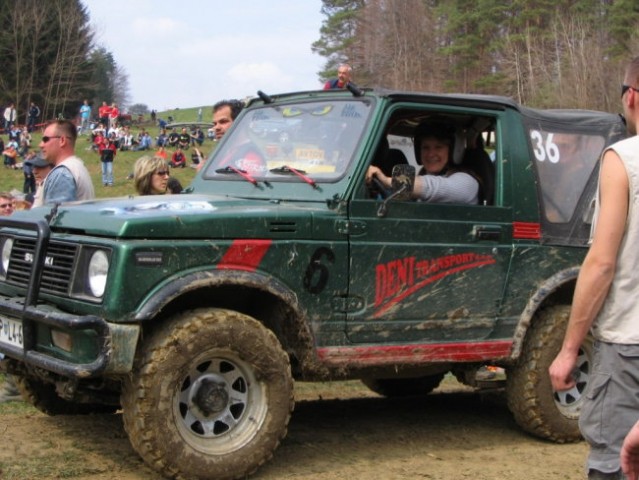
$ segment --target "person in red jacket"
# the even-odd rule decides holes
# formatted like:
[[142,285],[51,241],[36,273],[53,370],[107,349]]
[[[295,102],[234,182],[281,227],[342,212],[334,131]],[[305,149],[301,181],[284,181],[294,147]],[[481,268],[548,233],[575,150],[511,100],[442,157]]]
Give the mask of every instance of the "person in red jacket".
[[117,145],[113,136],[107,136],[104,141],[98,146],[102,168],[102,182],[104,186],[113,186],[113,164],[117,151]]
[[184,168],[186,165],[186,157],[183,152],[180,146],[178,146],[176,150],[173,154],[171,158],[170,165],[170,167],[175,168]]
[[105,130],[108,130],[109,123],[109,119],[111,108],[107,103],[106,101],[103,101],[101,106],[98,109],[98,114],[100,123],[104,126]]
[[109,120],[108,129],[109,133],[114,130],[117,126],[117,124],[120,113],[116,103],[115,102],[111,105],[109,113]]

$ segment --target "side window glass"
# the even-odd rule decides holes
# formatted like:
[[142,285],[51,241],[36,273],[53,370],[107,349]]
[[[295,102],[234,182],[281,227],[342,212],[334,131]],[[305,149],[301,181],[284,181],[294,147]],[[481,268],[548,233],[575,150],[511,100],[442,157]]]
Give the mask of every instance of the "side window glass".
[[[384,129],[386,134],[381,138],[370,164],[377,167],[389,178],[392,174],[393,165],[406,163],[415,167],[419,175],[430,176],[428,182],[415,182],[423,185],[421,192],[425,196],[420,200],[431,203],[449,203],[454,204],[476,202],[482,205],[494,205],[495,193],[495,132],[496,118],[490,117],[470,116],[466,114],[430,111],[395,111]],[[431,139],[441,144],[445,144],[448,152],[448,162],[444,156],[443,164],[439,170],[428,161],[428,167],[422,163],[425,148],[442,148],[435,145],[425,147],[422,138]],[[475,180],[479,190],[475,200],[461,192],[457,185],[467,186]],[[429,185],[433,185],[431,191],[452,192],[448,198],[444,194],[429,196],[428,189]],[[461,172],[468,174],[472,179],[461,180],[453,174]],[[420,151],[416,152],[415,137],[419,139]],[[441,181],[449,181],[448,185],[436,185]]]
[[554,223],[565,223],[571,220],[580,197],[596,165],[600,153],[604,146],[605,140],[603,136],[580,133],[569,133],[545,131],[534,129],[529,132],[532,149],[537,168],[542,196],[543,214],[548,221]]

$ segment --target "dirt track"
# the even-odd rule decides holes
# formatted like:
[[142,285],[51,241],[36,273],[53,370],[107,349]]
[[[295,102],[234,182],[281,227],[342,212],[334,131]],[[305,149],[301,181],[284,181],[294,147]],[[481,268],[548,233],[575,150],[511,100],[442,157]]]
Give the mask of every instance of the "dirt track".
[[[535,480],[584,480],[583,464],[587,450],[586,444],[557,445],[538,440],[522,432],[513,421],[499,392],[479,393],[449,383],[423,399],[384,399],[359,387],[358,383],[349,382],[330,385],[300,385],[296,392],[298,400],[287,437],[270,462],[251,478],[257,480],[295,479],[302,480],[424,479],[451,480],[463,479],[484,480],[518,479]],[[16,403],[5,406],[0,418],[0,432],[5,443],[0,450],[0,478],[4,480],[20,480],[69,478],[79,480],[117,479],[122,480],[155,480],[159,477],[144,464],[130,447],[119,415],[100,415],[85,417],[49,417]]]

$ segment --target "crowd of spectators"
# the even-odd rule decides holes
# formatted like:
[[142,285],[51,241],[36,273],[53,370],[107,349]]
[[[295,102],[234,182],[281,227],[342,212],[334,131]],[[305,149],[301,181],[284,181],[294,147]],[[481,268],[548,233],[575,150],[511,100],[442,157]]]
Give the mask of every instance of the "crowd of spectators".
[[[168,167],[177,168],[193,167],[198,169],[203,165],[205,157],[201,148],[207,139],[218,141],[242,108],[242,103],[235,100],[218,102],[213,109],[213,126],[207,131],[196,123],[192,125],[184,124],[173,127],[152,111],[151,120],[160,130],[155,138],[146,127],[133,130],[131,125],[120,123],[122,116],[117,104],[104,102],[95,110],[85,98],[78,108],[78,116],[74,124],[76,136],[87,140],[87,151],[96,153],[101,163],[103,186],[108,187],[114,185],[113,166],[119,151],[132,151],[164,159]],[[0,150],[5,168],[23,170],[22,194],[18,199],[26,198],[25,206],[29,207],[39,197],[39,205],[44,203],[40,189],[48,172],[56,166],[44,159],[41,151],[52,140],[51,146],[67,142],[54,136],[33,148],[32,132],[36,129],[46,130],[53,122],[42,122],[40,107],[34,102],[30,102],[29,106],[21,116],[12,102],[1,109],[0,128],[3,133],[0,137]],[[17,195],[19,187],[11,191]],[[169,122],[173,122],[173,118],[168,116]],[[20,124],[18,118],[24,119]]]
[[[129,125],[118,125],[119,112],[115,103],[109,107],[105,101],[98,111],[99,121],[91,124],[91,107],[86,99],[79,110],[79,123],[59,119],[45,124],[38,151],[31,150],[31,133],[37,124],[40,110],[35,103],[31,103],[25,125],[21,128],[17,123],[17,113],[12,103],[3,112],[3,127],[7,137],[7,145],[0,136],[0,150],[3,156],[5,168],[22,168],[24,176],[23,193],[19,198],[8,192],[0,192],[0,216],[8,216],[18,209],[26,209],[56,203],[93,199],[95,195],[91,177],[82,160],[75,153],[78,135],[90,135],[91,144],[88,150],[98,152],[102,166],[102,182],[105,187],[113,186],[113,163],[118,151],[145,151],[153,149],[153,141],[148,131],[144,128],[134,137]],[[134,187],[139,195],[161,195],[167,193],[180,193],[183,187],[178,180],[170,175],[170,168],[185,168],[188,156],[183,152],[193,146],[191,156],[192,166],[198,169],[204,164],[204,157],[200,148],[204,141],[204,134],[200,127],[193,127],[190,131],[184,126],[179,134],[174,128],[169,134],[159,118],[160,134],[155,138],[157,151],[139,158],[129,178],[134,180]],[[233,122],[242,107],[241,102],[233,100],[218,102],[213,109],[213,126],[209,131],[209,136],[219,140]],[[16,380],[12,375],[6,375],[4,381],[0,386],[0,403],[21,399]],[[169,162],[166,147],[175,149]],[[154,122],[157,114],[153,111],[152,115]]]

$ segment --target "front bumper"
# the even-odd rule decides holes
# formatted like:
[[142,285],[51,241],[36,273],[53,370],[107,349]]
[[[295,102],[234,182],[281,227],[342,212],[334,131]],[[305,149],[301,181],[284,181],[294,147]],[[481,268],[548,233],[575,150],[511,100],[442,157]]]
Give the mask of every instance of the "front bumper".
[[[132,365],[140,329],[139,325],[123,325],[110,323],[102,318],[92,315],[75,315],[64,312],[48,305],[40,304],[33,306],[25,305],[25,298],[9,297],[0,295],[0,317],[22,322],[23,348],[0,342],[0,352],[29,366],[36,367],[68,377],[88,378],[111,374],[116,375],[130,372]],[[61,350],[58,355],[53,344],[43,343],[43,338],[50,338],[50,329],[58,329],[90,340],[93,346],[91,358],[74,361],[71,355],[65,355]]]
[[[132,365],[140,329],[139,325],[126,325],[108,322],[103,318],[93,315],[76,315],[62,311],[50,305],[39,302],[40,280],[42,276],[51,232],[45,220],[27,221],[4,216],[0,221],[0,228],[13,228],[32,232],[36,239],[28,285],[24,297],[12,297],[0,294],[0,320],[9,320],[17,323],[22,328],[22,342],[16,345],[8,341],[0,342],[0,353],[23,363],[26,368],[32,367],[74,378],[88,378],[106,375],[118,375],[130,372]],[[52,331],[58,330],[72,337],[74,343],[83,347],[67,351],[54,344]],[[50,215],[55,215],[55,208]]]

